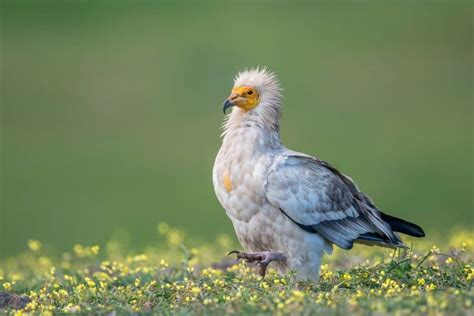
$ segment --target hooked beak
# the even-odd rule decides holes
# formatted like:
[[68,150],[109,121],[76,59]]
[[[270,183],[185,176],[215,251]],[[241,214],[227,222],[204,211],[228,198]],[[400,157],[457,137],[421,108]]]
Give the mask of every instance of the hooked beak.
[[232,95],[228,98],[227,98],[223,104],[223,113],[225,114],[227,109],[231,107],[235,106],[235,102],[234,101],[237,97],[236,95]]

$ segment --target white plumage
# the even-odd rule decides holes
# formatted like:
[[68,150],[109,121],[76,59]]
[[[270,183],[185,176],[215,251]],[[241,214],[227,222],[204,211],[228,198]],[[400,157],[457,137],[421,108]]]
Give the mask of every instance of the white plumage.
[[218,199],[232,222],[239,241],[246,252],[282,252],[287,260],[274,263],[280,273],[296,269],[297,276],[302,279],[318,280],[322,254],[332,252],[332,243],[349,250],[355,241],[388,246],[404,246],[394,230],[414,235],[424,235],[420,227],[380,212],[368,197],[361,192],[350,179],[325,162],[305,154],[292,151],[283,146],[280,141],[279,128],[282,98],[280,86],[274,74],[264,69],[252,69],[238,74],[234,81],[234,89],[224,108],[232,107],[232,112],[228,115],[224,124],[223,142],[215,161],[213,172],[213,184]]

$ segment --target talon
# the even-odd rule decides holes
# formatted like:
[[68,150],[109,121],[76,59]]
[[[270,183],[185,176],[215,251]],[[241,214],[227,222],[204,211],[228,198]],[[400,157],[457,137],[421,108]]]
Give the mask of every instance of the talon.
[[262,280],[264,279],[266,275],[266,271],[268,266],[268,263],[266,262],[259,262],[259,268],[260,266],[259,273],[262,278]]
[[254,262],[259,267],[258,271],[263,280],[265,276],[268,265],[273,261],[285,261],[288,259],[280,252],[268,252],[270,251],[258,252],[248,253],[235,250],[228,252],[227,256],[234,254],[238,255],[237,256],[237,261],[242,260],[242,259],[250,263]]
[[240,251],[236,250],[233,250],[231,251],[226,255],[229,256],[233,254],[238,254],[236,255],[240,254]]

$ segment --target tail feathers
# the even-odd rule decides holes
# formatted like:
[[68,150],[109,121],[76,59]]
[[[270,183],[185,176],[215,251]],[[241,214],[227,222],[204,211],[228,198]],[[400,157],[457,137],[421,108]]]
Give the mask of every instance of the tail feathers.
[[408,248],[402,241],[398,239],[398,238],[394,240],[395,239],[390,240],[389,238],[380,236],[379,234],[373,233],[367,233],[360,235],[355,241],[356,243],[363,244],[370,246],[380,246],[390,248]]
[[396,217],[391,216],[381,212],[381,218],[390,225],[393,231],[405,234],[410,236],[417,237],[424,237],[425,235],[423,229],[419,226],[415,224]]
[[[381,212],[381,218],[384,222],[388,223],[393,231],[401,233],[415,237],[424,237],[425,234],[422,228],[417,225],[396,217],[391,216]],[[394,232],[395,238],[388,238],[387,236],[383,236],[377,233],[366,233],[359,236],[355,241],[355,242],[372,246],[374,245],[392,248],[407,248],[407,246],[401,241],[396,233]]]

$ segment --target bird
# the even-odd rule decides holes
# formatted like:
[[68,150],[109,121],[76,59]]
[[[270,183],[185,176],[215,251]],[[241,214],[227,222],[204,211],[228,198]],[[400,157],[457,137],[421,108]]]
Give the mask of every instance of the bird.
[[294,271],[298,279],[318,282],[322,256],[332,253],[334,245],[346,250],[351,249],[355,243],[393,248],[407,248],[398,233],[424,238],[425,234],[420,226],[382,212],[367,195],[360,190],[353,180],[325,161],[317,157],[288,149],[282,144],[280,136],[280,121],[282,110],[282,89],[276,74],[265,67],[255,67],[239,72],[234,78],[234,83],[230,95],[223,103],[223,111],[231,109],[224,119],[221,146],[215,159],[212,174],[214,190],[218,200],[232,223],[239,242],[245,251],[231,251],[238,259],[256,263],[260,268],[259,272],[264,278],[270,262],[279,274]]

